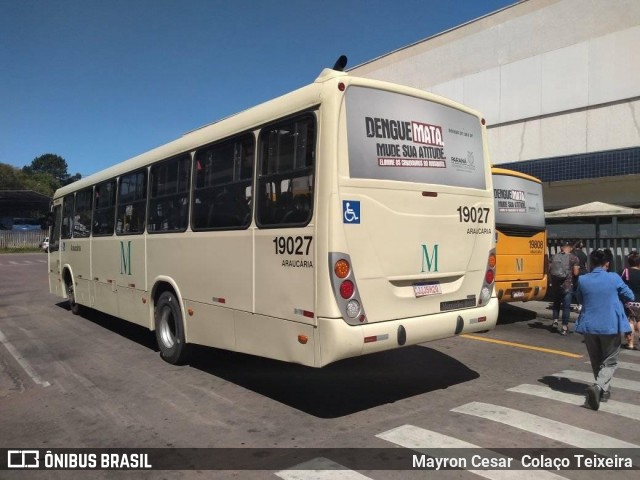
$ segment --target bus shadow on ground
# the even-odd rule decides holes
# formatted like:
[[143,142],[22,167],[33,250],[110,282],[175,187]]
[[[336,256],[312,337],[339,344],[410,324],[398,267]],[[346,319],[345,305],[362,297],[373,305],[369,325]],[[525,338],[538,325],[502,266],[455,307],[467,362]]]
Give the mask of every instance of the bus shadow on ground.
[[[191,367],[225,380],[303,412],[321,418],[336,418],[433,391],[440,390],[479,378],[479,374],[454,358],[435,350],[420,346],[413,346],[342,360],[319,369],[220,349],[194,345]],[[84,308],[79,317],[156,352],[158,351],[155,334],[146,328],[95,310]],[[68,301],[56,305],[69,311]]]
[[[156,342],[155,333],[144,327],[110,315],[99,311],[84,307],[78,317],[92,323],[150,349],[154,351],[159,351]],[[71,310],[66,300],[55,305],[69,311]]]
[[318,418],[337,418],[432,391],[443,389],[478,378],[479,374],[453,358],[435,350],[418,346],[412,346],[343,360],[319,369],[242,354],[198,346],[195,350],[191,366]]
[[535,319],[537,316],[536,312],[531,310],[507,303],[505,304],[500,304],[498,322],[499,325],[504,325],[530,321]]

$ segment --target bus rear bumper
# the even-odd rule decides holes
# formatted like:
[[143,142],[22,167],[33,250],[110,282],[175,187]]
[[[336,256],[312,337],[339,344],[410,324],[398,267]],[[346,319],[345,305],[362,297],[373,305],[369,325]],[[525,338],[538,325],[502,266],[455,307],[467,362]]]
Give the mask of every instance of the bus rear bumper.
[[371,323],[358,326],[350,326],[341,319],[329,318],[318,318],[318,326],[317,333],[320,337],[319,367],[346,358],[398,348],[402,346],[413,345],[454,336],[459,334],[479,332],[493,329],[497,322],[499,306],[497,298],[493,297],[486,306],[470,309],[442,312],[437,314]]
[[536,300],[543,300],[547,293],[547,278],[546,275],[543,279],[523,281],[497,281],[495,284],[495,290],[500,303],[517,302],[524,302]]

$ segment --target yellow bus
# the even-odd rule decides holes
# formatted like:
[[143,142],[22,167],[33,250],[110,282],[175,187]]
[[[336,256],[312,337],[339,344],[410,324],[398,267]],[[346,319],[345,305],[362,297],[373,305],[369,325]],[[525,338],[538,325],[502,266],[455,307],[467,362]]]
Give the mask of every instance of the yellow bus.
[[496,248],[497,258],[495,288],[500,302],[509,302],[539,300],[545,298],[547,287],[547,266],[548,262],[546,252],[547,241],[541,181],[534,177],[515,171],[492,167],[496,222]]
[[192,343],[318,367],[346,358],[495,327],[499,305],[494,291],[495,255],[493,192],[484,121],[478,113],[456,103],[413,88],[353,76],[327,68],[312,84],[187,134],[174,141],[59,189],[54,195],[49,267],[50,292],[69,300],[72,313],[90,307],[155,330],[161,357],[172,364],[186,363]]

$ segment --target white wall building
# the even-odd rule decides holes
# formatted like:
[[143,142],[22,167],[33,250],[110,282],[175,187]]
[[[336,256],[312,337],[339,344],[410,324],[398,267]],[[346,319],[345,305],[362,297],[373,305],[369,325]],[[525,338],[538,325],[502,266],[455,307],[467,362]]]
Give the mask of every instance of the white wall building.
[[487,121],[491,155],[494,164],[528,173],[544,180],[545,210],[553,210],[595,201],[640,207],[640,0],[525,0],[465,24],[390,53],[351,69],[352,74],[410,85],[451,98],[482,112]]

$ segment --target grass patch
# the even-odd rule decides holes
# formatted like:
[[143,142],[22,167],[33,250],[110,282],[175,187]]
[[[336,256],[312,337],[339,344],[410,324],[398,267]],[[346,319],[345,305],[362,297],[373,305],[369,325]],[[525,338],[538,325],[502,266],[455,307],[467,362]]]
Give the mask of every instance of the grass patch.
[[46,253],[39,248],[37,247],[15,247],[13,248],[0,248],[0,254],[26,253],[35,253],[39,252]]

